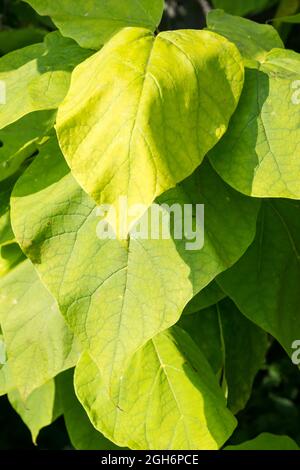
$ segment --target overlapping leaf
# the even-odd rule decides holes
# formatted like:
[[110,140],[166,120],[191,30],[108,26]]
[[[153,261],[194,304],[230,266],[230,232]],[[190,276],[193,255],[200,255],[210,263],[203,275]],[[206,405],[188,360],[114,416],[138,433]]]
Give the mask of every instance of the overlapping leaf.
[[179,325],[188,332],[204,354],[215,372],[222,380],[229,407],[234,414],[244,408],[251,394],[254,379],[258,371],[262,366],[268,346],[267,335],[259,328],[243,316],[231,301],[225,300],[210,308],[181,319]]
[[64,372],[57,377],[56,384],[56,389],[61,396],[64,418],[65,422],[72,445],[79,450],[115,450],[120,448],[105,438],[101,433],[96,430],[90,421],[84,409],[75,395],[73,383],[73,370]]
[[0,130],[28,114],[35,111],[56,109],[67,93],[69,86],[71,72],[75,66],[89,56],[90,52],[80,48],[73,40],[64,38],[57,32],[46,35],[44,43],[32,45],[10,53],[0,59],[0,79],[5,91],[5,101],[2,96],[0,107]]
[[[259,36],[257,51],[258,55],[253,52],[257,44],[251,40],[251,44],[248,49],[249,41],[246,30],[241,22],[241,29],[232,31],[232,40],[236,41],[236,31],[243,34],[242,47],[246,49],[246,55],[262,62],[253,62],[251,69],[246,70],[245,84],[237,110],[230,124],[228,131],[222,140],[210,153],[210,159],[214,167],[224,180],[238,190],[248,195],[259,197],[267,197],[300,199],[300,187],[299,183],[300,173],[300,101],[298,97],[297,84],[299,87],[300,61],[300,54],[282,49],[273,49],[260,58],[264,35]],[[227,17],[226,36],[230,36],[228,25],[232,23]],[[266,34],[266,48],[271,47]],[[216,22],[214,29],[218,29],[221,23]],[[251,22],[253,33],[255,32],[255,24]],[[261,32],[257,25],[257,33]],[[234,24],[241,20],[234,20]],[[225,28],[221,25],[221,31]]]
[[213,281],[207,287],[202,290],[189,302],[184,311],[183,314],[191,314],[199,312],[201,310],[205,309],[214,305],[227,296],[222,290],[217,283]]
[[222,35],[231,41],[235,43],[246,62],[255,60],[258,61],[263,61],[268,52],[275,48],[284,48],[284,45],[277,31],[272,26],[264,24],[260,24],[250,20],[233,16],[225,13],[221,10],[212,10],[207,17],[207,23],[208,29]]
[[120,446],[127,446],[133,449],[174,449],[178,450],[217,449],[227,440],[235,426],[235,420],[226,407],[226,403],[212,370],[201,352],[185,332],[176,326],[171,329],[158,335],[136,353],[119,383],[116,401],[112,401],[107,394],[99,369],[87,354],[83,355],[76,369],[75,382],[77,394],[95,427]]
[[88,2],[84,0],[76,0],[76,2],[69,0],[57,0],[54,2],[50,0],[24,0],[28,3],[41,15],[45,15],[50,16],[63,35],[73,38],[83,47],[94,49],[98,49],[111,37],[121,29],[128,26],[139,26],[147,28],[154,31],[159,24],[162,16],[164,0],[131,0],[126,2],[118,0],[91,0]]
[[14,269],[1,280],[0,287],[0,321],[5,340],[10,370],[13,377],[13,382],[20,392],[23,399],[29,396],[31,392],[65,369],[74,366],[78,358],[78,348],[73,336],[66,325],[59,311],[55,301],[40,281],[31,263],[27,260]]
[[51,380],[33,391],[26,400],[22,399],[19,393],[16,389],[9,392],[8,395],[8,399],[15,410],[20,416],[26,425],[30,430],[33,442],[36,443],[36,439],[41,429],[52,423],[56,417],[55,414],[55,385],[54,380]]
[[236,15],[242,16],[246,15],[250,13],[256,13],[270,6],[276,2],[276,0],[213,0],[212,2],[215,8],[219,8],[223,9],[229,13]]
[[284,451],[299,450],[299,447],[294,440],[287,436],[281,435],[276,435],[268,433],[263,433],[253,439],[238,445],[227,446],[224,450],[234,450],[239,451],[248,450],[263,450],[276,451],[280,450]]
[[242,312],[252,321],[276,338],[290,355],[293,353],[292,343],[300,337],[300,321],[299,317],[300,299],[299,285],[300,281],[300,205],[298,201],[269,201],[263,204],[259,219],[256,237],[254,242],[246,253],[236,265],[218,278],[221,287],[234,301]]
[[206,31],[188,31],[164,32],[155,37],[150,31],[140,28],[126,28],[111,39],[103,49],[78,66],[73,73],[70,89],[58,112],[57,127],[60,146],[75,178],[97,203],[112,204],[117,211],[120,196],[127,196],[129,205],[140,204],[150,205],[156,197],[192,173],[199,165],[208,151],[215,145],[225,132],[230,118],[236,107],[242,89],[244,72],[240,56],[235,47],[222,37]]
[[[20,179],[15,187],[12,200],[12,215],[14,231],[21,246],[38,268],[44,281],[57,299],[62,312],[71,328],[100,367],[105,380],[118,376],[120,370],[134,352],[156,334],[177,322],[184,307],[191,297],[212,281],[215,276],[236,262],[254,239],[258,206],[256,201],[238,194],[223,183],[207,164],[179,187],[166,194],[161,202],[173,201],[183,205],[186,201],[206,204],[206,240],[203,250],[186,251],[184,240],[162,239],[139,239],[131,236],[127,241],[98,238],[97,233],[96,205],[76,183],[64,161],[55,141],[50,141]],[[43,171],[43,180],[36,178]]]
[[29,114],[17,121],[0,130],[0,189],[1,193],[3,185],[2,181],[14,175],[20,168],[26,159],[30,157],[37,152],[38,145],[49,132],[55,123],[56,111],[37,111]]

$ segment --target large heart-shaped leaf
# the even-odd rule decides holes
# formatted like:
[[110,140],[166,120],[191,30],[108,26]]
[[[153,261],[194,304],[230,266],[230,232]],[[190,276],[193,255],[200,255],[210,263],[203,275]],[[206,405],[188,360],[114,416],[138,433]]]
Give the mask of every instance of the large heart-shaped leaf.
[[[134,352],[156,334],[177,322],[187,302],[219,274],[237,261],[252,242],[255,234],[258,205],[256,201],[241,195],[225,185],[207,163],[180,187],[166,194],[161,202],[176,202],[182,206],[185,202],[206,204],[206,240],[202,250],[186,251],[185,240],[161,239],[150,238],[145,240],[131,237],[126,241],[98,238],[97,229],[96,204],[78,185],[70,173],[55,141],[49,141],[41,150],[40,154],[19,180],[15,187],[12,199],[12,221],[17,238],[23,249],[36,265],[44,281],[56,298],[69,325],[100,366],[105,381],[117,374]],[[43,171],[44,179],[36,177]]]
[[230,118],[236,107],[242,89],[244,72],[240,55],[234,46],[222,37],[206,31],[187,31],[165,32],[155,37],[150,31],[139,28],[126,28],[119,33],[100,51],[78,66],[73,73],[70,89],[58,112],[57,121],[57,131],[61,148],[73,174],[80,184],[98,203],[111,204],[118,210],[120,196],[127,196],[129,206],[139,204],[150,205],[156,197],[192,173],[199,165],[208,151],[215,145],[225,132]]
[[124,1],[116,0],[80,0],[57,0],[54,2],[50,0],[24,0],[28,3],[41,15],[50,16],[63,35],[75,39],[82,47],[94,49],[99,49],[107,40],[121,29],[128,26],[139,26],[147,28],[154,31],[159,24],[162,16],[164,0],[128,0]]
[[87,354],[83,355],[76,368],[75,377],[76,392],[95,427],[120,446],[127,446],[133,449],[174,449],[178,450],[217,449],[227,440],[235,426],[235,420],[226,407],[226,401],[211,368],[199,349],[186,333],[177,326],[166,332],[159,334],[136,353],[118,385],[115,401],[111,400],[106,392],[100,372],[96,365]]

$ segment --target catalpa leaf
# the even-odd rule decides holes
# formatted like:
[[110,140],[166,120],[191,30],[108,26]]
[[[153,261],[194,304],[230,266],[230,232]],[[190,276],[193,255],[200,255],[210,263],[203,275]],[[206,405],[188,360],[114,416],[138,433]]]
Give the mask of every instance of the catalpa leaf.
[[11,29],[2,29],[0,32],[0,54],[3,55],[26,46],[37,43],[42,42],[45,35],[47,31],[43,29],[29,26],[25,28]]
[[70,39],[63,38],[57,31],[46,35],[44,43],[35,44],[10,53],[0,59],[0,80],[4,84],[5,98],[4,102],[0,104],[0,129],[1,129],[11,124],[27,114],[35,111],[56,109],[65,96],[69,88],[71,72],[76,65],[87,58],[90,54],[90,52],[79,47],[75,42]]
[[1,280],[0,285],[1,290],[0,297],[0,321],[6,345],[10,369],[15,384],[24,400],[32,391],[39,387],[65,369],[74,366],[78,358],[78,348],[73,336],[66,325],[64,320],[59,311],[55,301],[41,282],[29,260],[19,265]]
[[140,204],[150,206],[156,197],[192,173],[199,165],[208,151],[215,145],[225,132],[230,118],[236,107],[243,84],[244,73],[241,58],[235,47],[224,38],[206,31],[188,31],[164,32],[155,37],[150,31],[139,28],[126,28],[111,39],[103,49],[78,66],[73,72],[70,89],[65,100],[59,108],[56,125],[60,146],[75,178],[97,203],[112,204],[117,210],[120,196],[126,196],[129,205]]
[[[0,278],[4,277],[4,276],[10,272],[10,270],[23,260],[24,256],[18,244],[13,242],[0,246]],[[1,294],[0,297],[1,299]]]
[[299,93],[300,55],[292,51],[275,49],[268,53],[263,63],[256,69],[247,69],[244,90],[236,112],[232,119],[227,133],[224,138],[210,153],[210,160],[216,170],[223,179],[232,186],[245,194],[257,197],[264,197],[300,199],[300,187],[299,183],[300,171],[300,106]]
[[57,0],[54,2],[50,0],[24,0],[28,3],[41,15],[50,16],[63,35],[75,39],[82,47],[94,49],[98,49],[111,37],[121,29],[128,26],[139,26],[147,28],[154,31],[159,24],[162,16],[164,3],[164,0],[131,0],[126,2],[118,0],[91,0],[88,2],[85,0],[76,0],[76,4],[71,0]]
[[272,4],[276,3],[276,0],[212,0],[214,7],[217,8],[224,9],[225,11],[234,15],[242,16],[246,15],[250,13],[256,13],[266,8],[271,6]]
[[274,451],[283,450],[287,451],[296,450],[300,450],[298,446],[294,440],[287,436],[270,434],[271,433],[263,433],[253,439],[238,445],[232,445],[228,446],[223,450],[234,450],[239,451],[248,450],[267,450]]
[[14,388],[11,375],[9,368],[7,357],[6,347],[4,339],[0,328],[0,396],[6,395],[6,394]]
[[[92,199],[82,190],[72,176],[55,141],[50,141],[16,185],[12,200],[14,228],[21,243],[22,247],[38,268],[45,282],[59,302],[61,310],[71,328],[80,339],[84,347],[88,348],[101,364],[105,377],[110,377],[114,370],[122,365],[128,356],[159,331],[167,328],[176,322],[187,302],[193,295],[192,285],[189,279],[189,268],[177,252],[173,240],[137,240],[121,241],[114,239],[103,239],[97,237],[97,227],[100,219],[96,215],[96,206]],[[41,170],[45,176],[42,180],[37,177]]]
[[57,376],[56,383],[56,389],[58,390],[62,400],[64,418],[69,437],[74,448],[78,450],[116,450],[120,448],[106,438],[98,431],[94,427],[88,417],[84,409],[78,400],[75,394],[73,382],[73,370],[69,370]]
[[2,187],[2,181],[14,175],[20,168],[25,160],[37,152],[37,145],[43,138],[53,127],[56,116],[56,111],[39,111],[30,113],[12,124],[0,130],[0,165],[1,169],[0,174],[0,179],[1,183],[0,192]]
[[[215,278],[215,273],[225,271],[237,261],[248,244],[252,242],[255,235],[257,215],[260,204],[257,200],[245,197],[233,190],[218,177],[206,160],[191,176],[159,197],[157,201],[163,208],[165,203],[171,209],[177,206],[191,205],[196,207],[203,203],[204,209],[204,245],[197,248],[196,243],[188,244],[185,236],[175,240],[177,251],[190,269],[190,278],[192,282],[194,295],[198,293]],[[175,228],[170,231],[175,235]]]
[[284,45],[277,31],[272,26],[264,24],[260,24],[250,20],[230,15],[225,13],[221,10],[213,10],[208,13],[207,20],[207,25],[208,29],[225,37],[236,45],[246,62],[250,64],[252,60],[263,61],[269,51],[275,48],[284,48]]
[[289,16],[281,17],[277,18],[278,21],[286,23],[300,23],[300,13],[298,14]]
[[230,300],[226,299],[216,305],[192,315],[181,318],[179,325],[188,332],[205,356],[218,376],[223,378],[223,388],[225,392],[229,409],[235,414],[244,408],[251,394],[254,379],[263,364],[268,345],[267,334],[246,318],[242,314]]
[[211,283],[197,294],[187,305],[183,312],[186,315],[196,313],[213,305],[217,303],[226,297],[226,295],[215,281]]
[[[185,306],[192,296],[208,285],[218,274],[236,262],[254,240],[258,207],[257,201],[239,194],[223,183],[207,163],[179,188],[170,191],[162,202],[175,201],[182,208],[188,197],[188,190],[192,195],[191,203],[207,203],[206,220],[206,239],[204,247],[195,251],[187,251],[185,240],[173,240],[170,235],[167,239],[148,237],[144,239],[133,236],[126,240],[98,237],[97,232],[99,221],[96,204],[79,186],[70,173],[56,142],[52,139],[42,148],[40,154],[15,185],[12,200],[12,218],[14,231],[22,248],[35,264],[46,284],[58,301],[60,308],[70,327],[100,367],[105,381],[109,381],[120,372],[133,353],[156,334],[177,322]],[[44,178],[38,178],[42,171]]]
[[6,180],[7,181],[0,182],[0,246],[13,242],[15,237],[12,230],[11,226],[10,217],[10,198],[12,189],[16,181],[16,177],[13,177]]
[[300,217],[300,203],[294,200],[270,201],[263,203],[259,219],[255,241],[237,264],[217,279],[221,287],[235,302],[243,314],[277,339],[285,349],[290,356],[293,352],[292,345],[295,340],[300,338],[300,322],[299,318],[300,292],[298,287],[300,282]]
[[121,446],[127,446],[133,449],[195,450],[200,449],[218,449],[231,434],[235,426],[235,420],[229,411],[216,378],[202,353],[186,333],[177,326],[155,337],[136,353],[119,383],[116,401],[112,401],[107,393],[99,370],[87,353],[82,356],[76,368],[75,377],[76,393],[95,427],[110,439]]
[[14,409],[19,414],[23,421],[30,430],[33,442],[36,444],[36,440],[40,430],[53,422],[55,417],[53,416],[55,400],[55,385],[54,380],[51,380],[33,391],[25,401],[16,389],[9,392],[8,397],[9,401]]

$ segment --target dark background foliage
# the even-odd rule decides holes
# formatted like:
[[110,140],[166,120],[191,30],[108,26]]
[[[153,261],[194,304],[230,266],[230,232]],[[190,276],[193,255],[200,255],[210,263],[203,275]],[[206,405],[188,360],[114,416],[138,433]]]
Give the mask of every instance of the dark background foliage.
[[[264,368],[260,371],[255,381],[252,395],[245,409],[237,415],[239,425],[229,443],[239,443],[252,438],[263,432],[269,432],[277,434],[287,434],[300,444],[300,376],[296,367],[291,362],[278,343],[273,342],[268,354]],[[18,0],[0,0],[0,55],[17,48],[41,41],[44,32],[51,31],[54,27],[50,19],[40,17],[26,4]],[[62,417],[39,434],[37,447],[32,444],[29,431],[11,407],[6,397],[1,397],[0,402],[0,449],[69,449],[71,445],[65,427]],[[202,5],[210,3],[202,0],[167,0],[165,13],[159,29],[163,30],[185,28],[205,28],[205,17]],[[300,52],[300,26],[284,26],[280,30],[287,47]],[[250,18],[263,23],[270,21],[276,15],[276,7]],[[10,31],[18,29],[18,35],[15,30],[9,35],[1,33]]]

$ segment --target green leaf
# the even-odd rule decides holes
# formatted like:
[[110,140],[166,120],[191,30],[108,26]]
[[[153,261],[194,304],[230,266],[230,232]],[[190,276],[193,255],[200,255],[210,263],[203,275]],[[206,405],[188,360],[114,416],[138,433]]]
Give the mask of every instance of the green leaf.
[[215,374],[217,376],[221,379],[224,363],[223,357],[224,353],[218,315],[217,304],[199,312],[186,316],[182,316],[178,324],[183,329],[188,333],[204,355],[209,363]]
[[[106,376],[110,376],[116,367],[120,367],[127,358],[132,353],[159,331],[167,328],[176,322],[188,300],[192,297],[192,287],[189,277],[189,269],[177,252],[173,240],[131,240],[127,243],[114,239],[101,239],[97,237],[97,227],[99,220],[96,215],[95,203],[81,189],[71,175],[55,141],[48,143],[40,154],[16,185],[12,200],[14,227],[24,250],[37,266],[44,280],[58,301],[62,312],[71,328],[102,366]],[[45,175],[43,179],[37,178],[41,171]]]
[[300,70],[300,55],[292,51],[275,49],[268,54],[259,69],[247,70],[244,89],[238,108],[230,124],[229,129],[223,140],[210,152],[210,160],[216,170],[223,179],[232,186],[245,194],[257,197],[264,197],[300,199],[300,187],[299,183],[300,171],[299,145],[300,139],[300,109],[297,86],[299,82]]
[[260,24],[250,20],[229,15],[220,10],[212,10],[207,17],[207,25],[209,30],[222,35],[235,44],[246,61],[251,61],[255,60],[259,61],[263,61],[269,51],[270,51],[274,48],[284,48],[284,45],[277,31],[271,25]]
[[59,108],[56,125],[60,146],[75,178],[97,203],[110,204],[118,210],[120,196],[128,197],[128,205],[139,204],[151,205],[155,198],[189,175],[199,166],[207,152],[214,146],[226,131],[229,120],[235,109],[242,89],[244,74],[240,56],[236,48],[225,39],[211,32],[185,30],[162,33],[155,37],[150,31],[139,28],[126,28],[119,33],[100,51],[78,66],[73,73],[70,89],[65,100]]
[[[24,259],[24,256],[18,244],[14,243],[10,243],[0,247],[0,279],[9,273],[11,269]],[[1,299],[1,294],[0,297]]]
[[28,3],[41,15],[50,16],[63,35],[74,39],[83,47],[94,49],[98,49],[111,37],[121,29],[128,26],[139,26],[147,28],[154,31],[159,24],[162,16],[164,0],[132,0],[124,2],[119,0],[108,0],[104,1],[94,0],[87,2],[84,0],[76,0],[76,4],[71,0],[58,0],[54,2],[49,0],[24,0]]
[[12,29],[6,29],[0,31],[0,55],[3,55],[18,49],[28,46],[32,44],[41,42],[47,32],[46,30],[40,29],[33,27],[26,27],[28,28]]
[[25,402],[17,390],[10,391],[8,394],[8,398],[12,406],[22,419],[31,432],[33,442],[36,444],[37,437],[41,429],[52,423],[55,417],[53,416],[55,399],[55,385],[52,379],[31,393]]
[[15,238],[11,227],[10,218],[10,198],[12,189],[15,182],[15,178],[10,178],[5,181],[0,183],[0,247],[5,244],[13,242]]
[[76,367],[75,378],[76,393],[82,403],[95,427],[120,446],[127,446],[133,449],[154,449],[179,450],[218,449],[231,434],[235,426],[235,420],[228,410],[222,392],[212,371],[201,352],[185,332],[177,327],[158,335],[137,352],[120,381],[116,401],[112,401],[107,394],[99,370],[88,354],[84,354]]
[[207,204],[206,221],[206,241],[203,250],[187,251],[184,240],[162,239],[139,239],[131,236],[128,241],[98,238],[97,233],[98,220],[95,203],[82,190],[71,175],[55,141],[49,141],[41,150],[40,154],[19,180],[14,189],[12,200],[12,217],[14,230],[21,247],[35,264],[46,284],[58,301],[60,308],[70,327],[100,367],[106,381],[118,374],[133,353],[156,334],[177,322],[187,302],[219,274],[237,261],[252,242],[255,234],[258,205],[256,201],[241,195],[225,185],[206,163],[191,178],[165,195],[161,202],[174,201],[182,205],[186,202]]
[[34,154],[37,150],[37,145],[53,126],[56,118],[56,111],[37,111],[29,114],[5,128],[0,130],[0,166],[1,168],[0,181],[4,180],[12,176],[18,170],[25,160]]
[[19,389],[21,396],[25,399],[35,389],[39,387],[63,370],[73,366],[76,362],[78,357],[78,348],[57,307],[56,303],[39,279],[30,261],[25,261],[3,278],[0,283],[1,292],[0,297],[0,321],[6,345],[10,368],[15,386]]
[[4,366],[0,368],[0,396],[3,396],[7,394],[11,391],[12,391],[14,387],[8,364],[5,364]]
[[227,299],[212,307],[190,316],[181,318],[179,325],[188,332],[206,357],[215,372],[219,375],[223,368],[223,381],[229,409],[235,414],[244,408],[251,394],[254,379],[257,373],[262,366],[268,346],[267,334],[244,317],[238,310],[232,302]]
[[201,310],[206,309],[211,306],[217,303],[226,297],[226,295],[218,285],[216,282],[212,282],[205,288],[196,295],[187,305],[183,312],[184,315],[187,315],[199,312]]
[[272,4],[276,3],[276,0],[211,0],[215,8],[219,8],[223,9],[227,12],[235,15],[242,16],[246,15],[250,13],[257,13],[266,8],[271,6]]
[[255,235],[257,216],[260,204],[257,200],[245,197],[233,190],[218,177],[206,160],[191,176],[182,182],[175,188],[163,194],[157,201],[162,206],[167,203],[171,208],[175,203],[183,207],[186,204],[204,204],[204,246],[198,250],[187,250],[186,239],[180,240],[175,240],[176,247],[181,257],[189,267],[193,288],[194,295],[198,293],[204,288],[216,277],[216,273],[225,271],[239,259],[247,246],[252,243]]
[[293,441],[290,437],[286,436],[280,436],[268,433],[263,433],[253,439],[238,445],[227,446],[224,450],[235,450],[239,451],[246,450],[283,450],[287,451],[294,450],[299,450],[299,448],[295,441]]
[[232,298],[243,314],[277,339],[291,356],[293,352],[291,343],[300,338],[300,323],[299,319],[300,297],[299,285],[300,281],[300,202],[283,200],[279,201],[266,201],[262,207],[258,223],[256,239],[246,253],[238,263],[225,273],[218,277],[218,281],[225,292]]
[[286,23],[300,23],[300,13],[295,15],[290,16],[282,17],[277,18],[278,21]]
[[69,39],[63,38],[57,31],[46,35],[44,43],[29,46],[19,50],[9,53],[0,59],[0,79],[5,85],[6,104],[0,104],[0,129],[9,125],[26,115],[34,111],[56,109],[65,96],[69,88],[71,72],[75,66],[89,56],[90,52],[80,48],[76,43]]
[[75,395],[73,383],[73,370],[69,370],[61,374],[57,377],[56,384],[63,403],[63,410],[64,418],[70,440],[75,449],[82,450],[116,450],[120,448],[107,439],[93,427],[84,409]]
[[0,330],[0,396],[6,395],[9,391],[11,391],[14,387],[7,359],[7,355],[5,342],[2,334],[1,333],[1,328]]

